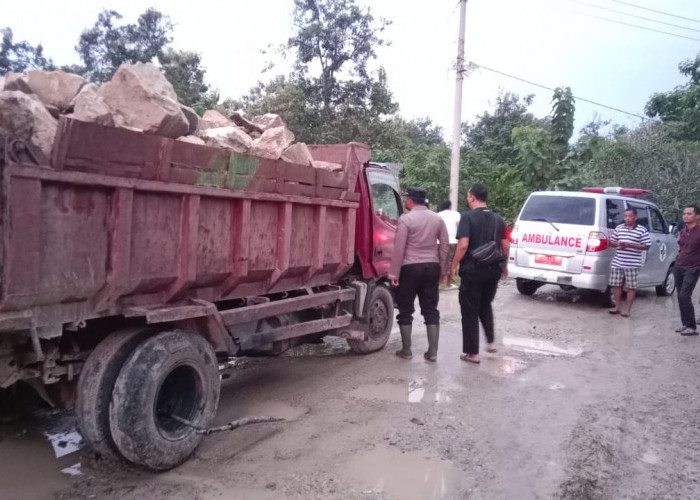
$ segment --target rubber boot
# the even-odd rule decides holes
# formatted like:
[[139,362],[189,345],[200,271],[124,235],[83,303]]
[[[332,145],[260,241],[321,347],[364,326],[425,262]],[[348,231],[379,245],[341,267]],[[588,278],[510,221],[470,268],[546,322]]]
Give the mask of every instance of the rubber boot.
[[399,325],[400,332],[402,341],[402,349],[396,351],[396,355],[401,358],[406,359],[412,359],[411,345],[412,325]]
[[429,361],[436,361],[437,357],[439,334],[439,324],[435,324],[433,325],[426,325],[428,341],[428,351],[424,353],[424,358]]

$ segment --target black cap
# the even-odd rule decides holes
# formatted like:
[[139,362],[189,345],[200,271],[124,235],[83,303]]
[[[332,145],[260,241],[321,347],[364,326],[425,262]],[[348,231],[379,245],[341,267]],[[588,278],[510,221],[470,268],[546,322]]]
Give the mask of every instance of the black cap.
[[404,195],[412,199],[416,203],[425,205],[427,202],[426,196],[426,192],[423,188],[412,186],[405,189]]

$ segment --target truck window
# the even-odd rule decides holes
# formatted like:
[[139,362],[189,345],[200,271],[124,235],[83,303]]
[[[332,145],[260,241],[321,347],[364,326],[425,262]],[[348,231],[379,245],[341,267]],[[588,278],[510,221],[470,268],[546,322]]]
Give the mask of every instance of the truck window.
[[520,216],[520,221],[542,221],[554,223],[585,225],[593,225],[595,220],[595,198],[568,196],[536,195],[530,197],[526,203]]
[[657,233],[668,234],[668,227],[665,222],[661,214],[658,210],[654,208],[650,208],[651,218],[651,231]]
[[624,223],[624,204],[623,200],[615,199],[606,199],[606,223],[608,229],[615,229],[619,225]]
[[635,208],[637,211],[637,223],[647,228],[647,230],[651,230],[649,220],[649,211],[647,206],[639,203],[627,202],[627,206],[630,208]]
[[397,221],[401,213],[401,199],[398,190],[398,186],[394,176],[391,173],[382,171],[368,171],[368,179],[370,184],[373,203],[373,209],[378,216],[385,220]]

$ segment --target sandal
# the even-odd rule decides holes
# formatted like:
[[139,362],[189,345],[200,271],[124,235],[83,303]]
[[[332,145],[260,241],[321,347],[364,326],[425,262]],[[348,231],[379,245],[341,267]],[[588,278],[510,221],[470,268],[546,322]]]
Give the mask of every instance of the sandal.
[[476,359],[477,360],[470,358],[468,354],[462,354],[461,356],[460,354],[460,359],[463,361],[475,364],[480,364],[480,360]]

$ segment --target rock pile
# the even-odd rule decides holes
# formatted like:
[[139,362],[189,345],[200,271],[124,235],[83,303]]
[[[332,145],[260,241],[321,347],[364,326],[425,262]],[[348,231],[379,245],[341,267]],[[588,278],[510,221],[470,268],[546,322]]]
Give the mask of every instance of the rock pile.
[[280,117],[274,114],[256,116],[249,120],[236,112],[229,118],[215,110],[208,110],[200,118],[194,110],[179,103],[174,89],[157,67],[149,63],[123,64],[108,83],[100,85],[85,82],[82,77],[62,71],[30,71],[25,74],[8,73],[0,77],[0,134],[14,137],[34,143],[48,158],[50,156],[59,117],[63,116],[100,125],[121,127],[180,140],[184,142],[228,149],[236,152],[330,170],[341,170],[342,166],[338,164],[314,161],[305,143],[294,143],[294,135],[289,131]]

